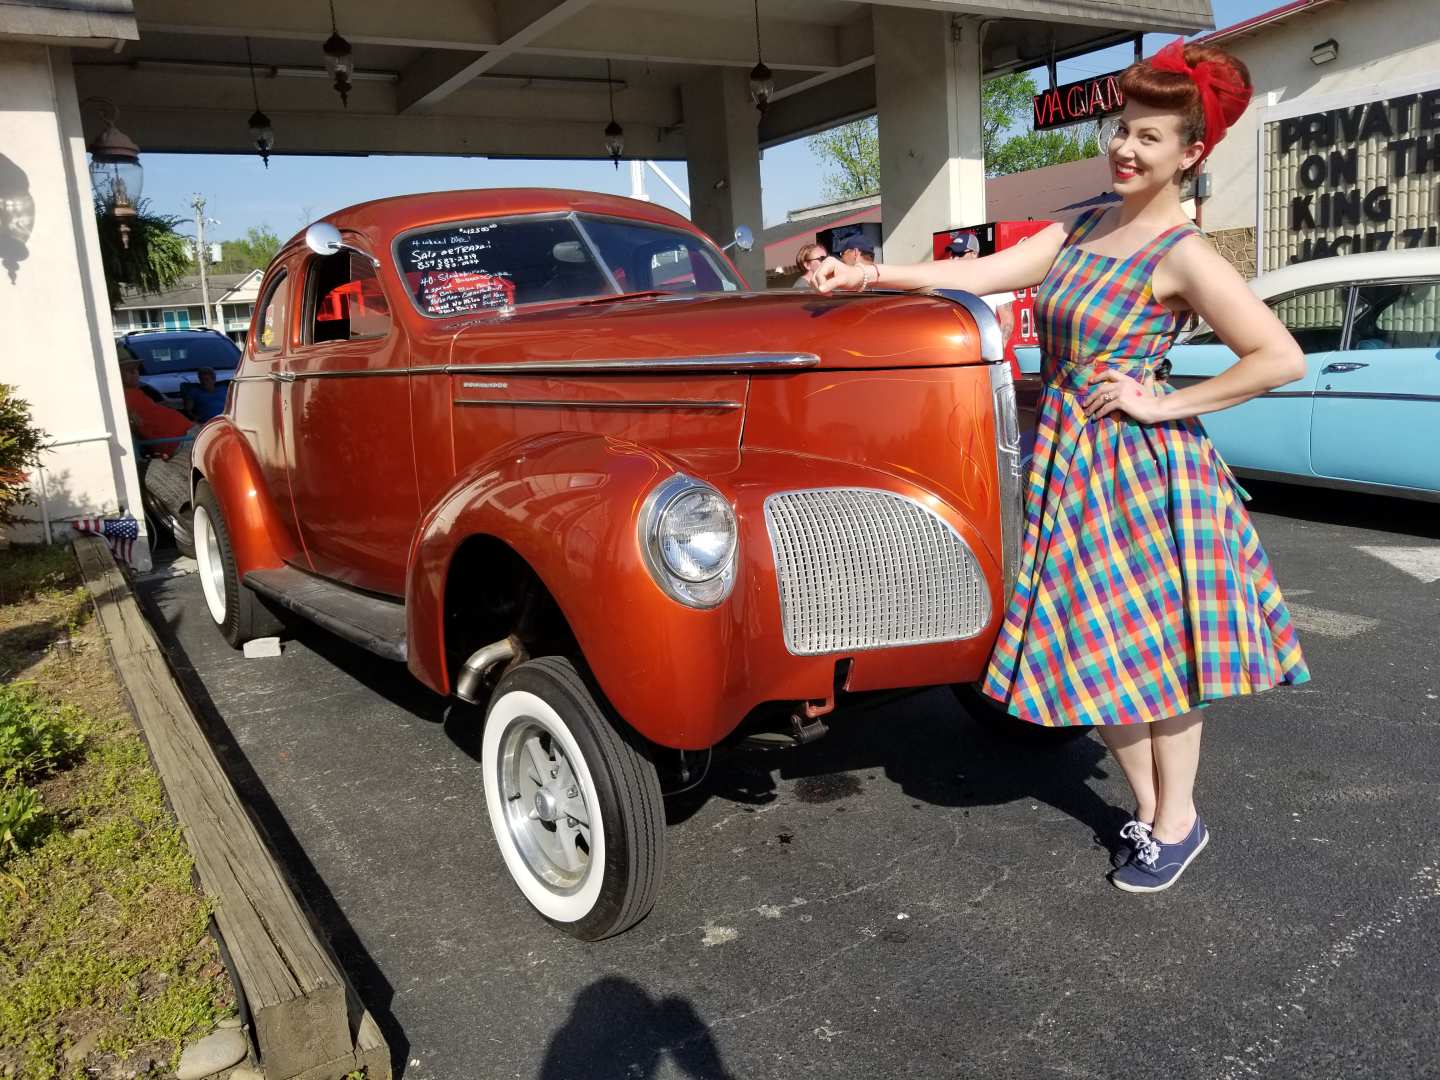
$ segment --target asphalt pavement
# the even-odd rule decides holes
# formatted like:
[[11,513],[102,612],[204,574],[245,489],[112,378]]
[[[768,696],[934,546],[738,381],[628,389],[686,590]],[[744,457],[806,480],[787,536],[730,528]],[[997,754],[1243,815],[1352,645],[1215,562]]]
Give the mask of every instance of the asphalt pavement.
[[1098,841],[1127,818],[1124,780],[1093,734],[1055,750],[1013,745],[978,728],[941,689],[842,716],[826,739],[796,751],[718,759],[702,790],[669,800],[669,865],[654,913],[624,936],[594,945],[571,941],[534,916],[506,875],[486,821],[474,713],[448,709],[403,670],[304,627],[276,659],[243,659],[211,628],[195,575],[162,571],[140,583],[169,652],[232,772],[385,1032],[406,1080],[851,1077],[1100,1078],[1440,1077],[1440,507],[1257,483],[1252,512],[1300,628],[1313,682],[1208,709],[1198,799],[1213,841],[1173,891],[1153,896],[1124,895],[1105,882],[1109,854]]

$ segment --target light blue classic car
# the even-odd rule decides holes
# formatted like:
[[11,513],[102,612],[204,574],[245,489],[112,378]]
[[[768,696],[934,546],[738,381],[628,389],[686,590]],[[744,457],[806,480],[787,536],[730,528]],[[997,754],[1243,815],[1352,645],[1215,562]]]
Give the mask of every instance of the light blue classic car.
[[[1250,285],[1290,330],[1306,354],[1306,376],[1241,405],[1201,417],[1226,463],[1239,475],[1440,501],[1440,249],[1416,249],[1349,255],[1297,264],[1257,276]],[[1172,350],[1170,382],[1178,388],[1221,372],[1237,359],[1204,324]],[[1022,370],[1038,370],[1038,352],[1023,349]]]

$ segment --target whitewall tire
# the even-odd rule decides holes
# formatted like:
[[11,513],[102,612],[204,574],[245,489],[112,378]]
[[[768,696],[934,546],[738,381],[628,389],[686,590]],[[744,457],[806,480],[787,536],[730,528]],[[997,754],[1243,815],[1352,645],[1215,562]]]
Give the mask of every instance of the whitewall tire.
[[520,664],[500,679],[487,712],[481,750],[488,817],[506,868],[528,902],[550,923],[583,940],[598,940],[621,932],[641,920],[654,904],[664,861],[664,812],[658,777],[643,740],[606,712],[567,659],[547,657]]

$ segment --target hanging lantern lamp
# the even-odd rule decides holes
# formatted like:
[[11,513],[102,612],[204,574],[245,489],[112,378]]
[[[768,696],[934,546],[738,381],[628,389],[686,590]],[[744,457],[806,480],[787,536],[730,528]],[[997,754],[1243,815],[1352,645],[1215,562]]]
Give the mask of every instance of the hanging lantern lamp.
[[338,31],[335,17],[334,0],[330,0],[330,10],[332,25],[332,33],[323,45],[326,67],[333,80],[333,86],[340,96],[344,106],[348,109],[348,94],[352,86],[351,79],[354,69],[351,44]]
[[132,222],[136,217],[143,187],[143,171],[138,145],[114,125],[119,110],[108,101],[101,101],[104,123],[102,131],[88,144],[87,149],[91,156],[90,173],[94,196],[108,214],[112,214],[118,225],[122,247],[128,248]]
[[606,151],[610,156],[617,171],[620,160],[624,150],[624,140],[623,129],[615,119],[613,82],[611,78],[611,62],[607,57],[607,88],[609,95],[610,120],[604,131]]
[[758,111],[763,115],[775,89],[773,73],[764,62],[761,51],[760,23],[758,9],[758,0],[754,0],[757,63],[752,69],[749,76],[750,96]]
[[258,88],[256,83],[250,39],[246,37],[247,60],[252,84],[252,92],[255,108],[248,121],[250,136],[266,168],[268,169],[268,158],[274,145],[275,135],[269,117],[261,110],[258,98]]

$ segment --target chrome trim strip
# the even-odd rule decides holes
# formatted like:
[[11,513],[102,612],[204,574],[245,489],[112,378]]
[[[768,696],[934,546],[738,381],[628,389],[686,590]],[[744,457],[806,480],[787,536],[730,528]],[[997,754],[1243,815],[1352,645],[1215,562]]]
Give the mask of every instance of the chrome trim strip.
[[729,373],[802,370],[818,367],[821,361],[816,354],[766,353],[750,353],[716,356],[641,358],[608,358],[580,361],[523,361],[506,364],[459,364],[425,365],[379,369],[335,370],[299,372],[282,371],[259,375],[237,376],[233,381],[265,380],[292,381],[299,379],[425,375],[430,374],[574,374],[643,373],[653,371],[685,373],[714,372]]
[[712,410],[727,411],[742,408],[742,403],[737,401],[693,400],[605,400],[599,401],[575,399],[529,399],[477,398],[473,399],[453,398],[453,404],[472,406],[505,406],[541,408],[552,407],[629,410],[636,409]]
[[1009,363],[1003,361],[990,364],[1001,534],[1002,596],[1006,606],[1017,581],[1024,528],[1023,490],[1027,469],[1021,458],[1018,406],[1015,396],[1013,374]]
[[1333,398],[1343,398],[1369,400],[1383,400],[1429,402],[1440,402],[1440,395],[1414,394],[1383,392],[1338,391],[1323,390],[1315,392],[1314,396],[1318,399]]
[[427,369],[415,368],[413,372],[442,370],[448,374],[502,373],[507,374],[541,374],[553,372],[576,373],[644,372],[649,371],[696,372],[708,371],[741,372],[808,369],[819,366],[820,358],[813,354],[769,353],[750,353],[716,356],[645,358],[610,358],[590,360],[524,361],[506,364],[452,364]]
[[1004,340],[995,314],[983,300],[974,294],[957,290],[935,290],[934,294],[959,305],[965,308],[975,321],[980,335],[981,355],[982,359],[994,363],[1004,359]]
[[400,376],[408,376],[416,371],[412,368],[335,370],[326,370],[295,372],[285,372],[291,380],[301,380],[323,378],[361,377]]
[[1412,499],[1418,501],[1440,503],[1440,490],[1421,489],[1309,475],[1285,473],[1276,471],[1231,465],[1231,471],[1241,477],[1308,487],[1323,488]]

